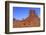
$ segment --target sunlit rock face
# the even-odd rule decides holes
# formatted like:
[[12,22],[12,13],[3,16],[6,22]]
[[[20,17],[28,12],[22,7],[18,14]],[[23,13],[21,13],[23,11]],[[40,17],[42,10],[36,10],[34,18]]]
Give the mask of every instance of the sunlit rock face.
[[30,10],[29,12],[29,16],[25,19],[21,20],[23,21],[18,20],[14,20],[13,23],[13,28],[17,28],[26,27],[39,27],[40,25],[40,18],[35,14],[35,10]]

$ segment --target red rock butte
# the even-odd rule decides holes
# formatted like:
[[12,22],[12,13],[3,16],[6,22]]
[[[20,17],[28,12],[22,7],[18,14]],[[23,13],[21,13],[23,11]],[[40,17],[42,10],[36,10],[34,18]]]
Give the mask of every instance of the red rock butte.
[[13,28],[18,28],[29,27],[39,27],[40,25],[40,18],[35,14],[35,10],[30,10],[29,12],[29,16],[27,18],[20,21],[21,20],[14,20],[13,23]]

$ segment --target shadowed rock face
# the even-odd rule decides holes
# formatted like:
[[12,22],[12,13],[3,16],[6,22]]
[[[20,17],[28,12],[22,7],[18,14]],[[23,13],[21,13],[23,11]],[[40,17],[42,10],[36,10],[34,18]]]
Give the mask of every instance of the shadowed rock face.
[[30,10],[29,15],[26,19],[24,19],[21,21],[18,20],[17,22],[17,20],[13,21],[13,28],[17,28],[26,27],[36,27],[40,26],[40,18],[35,14],[35,10]]

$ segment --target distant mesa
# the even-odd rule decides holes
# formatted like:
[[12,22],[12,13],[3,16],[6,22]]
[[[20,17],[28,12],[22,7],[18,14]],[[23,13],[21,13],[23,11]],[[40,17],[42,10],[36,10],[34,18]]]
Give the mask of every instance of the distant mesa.
[[17,19],[13,18],[13,22],[14,21]]

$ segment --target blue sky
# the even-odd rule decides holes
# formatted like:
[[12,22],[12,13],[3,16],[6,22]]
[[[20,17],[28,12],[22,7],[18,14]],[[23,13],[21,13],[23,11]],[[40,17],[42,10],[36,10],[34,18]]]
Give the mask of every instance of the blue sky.
[[40,16],[40,8],[35,8],[23,7],[13,7],[13,18],[16,18],[18,20],[22,20],[24,18],[25,19],[29,14],[29,10],[33,10],[31,9],[35,10],[36,15]]

